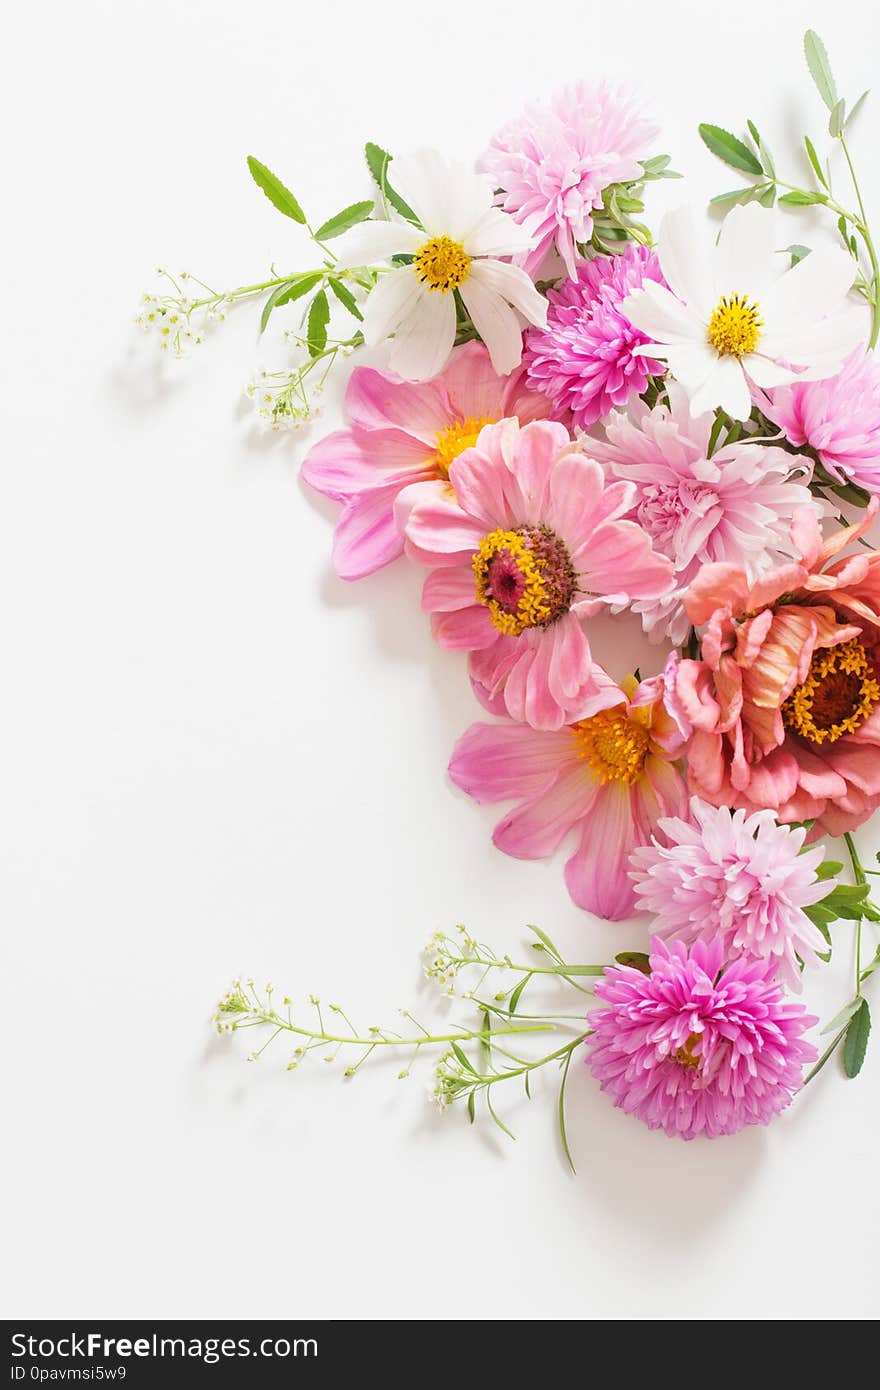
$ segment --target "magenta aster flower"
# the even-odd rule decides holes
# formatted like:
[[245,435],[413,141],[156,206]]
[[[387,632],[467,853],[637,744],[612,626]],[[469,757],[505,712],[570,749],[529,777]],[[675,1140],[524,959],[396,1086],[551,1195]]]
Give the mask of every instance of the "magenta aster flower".
[[763,412],[779,426],[796,447],[808,445],[815,450],[827,471],[840,481],[852,481],[869,492],[880,493],[880,363],[873,352],[860,347],[852,353],[836,376],[819,381],[797,382],[755,395]]
[[734,1134],[749,1124],[766,1124],[787,1106],[802,1083],[803,1066],[816,1060],[816,1050],[802,1036],[817,1020],[798,1002],[787,998],[770,962],[741,959],[725,965],[721,941],[697,942],[689,953],[682,941],[666,944],[657,937],[651,942],[650,975],[628,966],[608,967],[594,991],[606,1006],[590,1012],[587,1022],[594,1031],[587,1043],[589,1068],[616,1105],[654,1129],[686,1139]]
[[655,553],[645,532],[632,521],[620,519],[632,506],[634,487],[628,482],[607,483],[598,463],[584,457],[561,424],[540,419],[521,427],[515,419],[484,427],[474,447],[464,451],[450,466],[448,494],[439,495],[435,483],[414,484],[399,496],[395,511],[410,557],[433,568],[423,589],[423,607],[432,614],[434,635],[443,647],[470,651],[470,674],[493,697],[502,693],[508,715],[538,728],[557,729],[578,718],[597,687],[590,647],[581,621],[607,606],[662,595],[672,586],[672,565]]
[[554,242],[570,274],[574,276],[577,244],[589,241],[593,230],[592,212],[603,207],[603,191],[611,184],[638,180],[643,173],[641,162],[659,129],[640,111],[636,95],[625,85],[581,82],[562,90],[546,105],[535,103],[497,132],[477,166],[502,193],[497,201],[533,237],[533,246],[523,261],[528,273],[537,272]]
[[528,331],[524,356],[530,386],[546,395],[558,412],[570,412],[575,428],[586,429],[612,410],[645,390],[650,374],[663,374],[666,366],[633,351],[650,341],[621,311],[622,301],[649,279],[665,284],[656,254],[647,247],[628,244],[618,256],[601,256],[578,265],[576,278],[566,280],[559,289],[550,292],[547,328]]
[[816,870],[824,855],[820,848],[801,853],[807,829],[777,825],[773,810],[759,810],[747,816],[744,809],[714,808],[695,797],[690,802],[691,819],[663,818],[657,824],[664,840],[634,849],[630,863],[639,907],[656,915],[654,930],[659,938],[690,943],[718,939],[727,960],[745,957],[771,964],[791,989],[801,991],[799,956],[805,965],[817,965],[816,952],[826,948],[823,937],[803,909],[825,897],[834,885],[816,879]]

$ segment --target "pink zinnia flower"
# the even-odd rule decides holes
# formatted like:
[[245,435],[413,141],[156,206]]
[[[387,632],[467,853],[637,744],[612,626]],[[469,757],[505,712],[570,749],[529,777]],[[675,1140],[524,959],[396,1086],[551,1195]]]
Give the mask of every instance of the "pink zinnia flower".
[[510,420],[483,428],[475,446],[462,453],[450,467],[451,494],[443,495],[433,483],[413,485],[400,495],[395,511],[411,558],[433,567],[423,590],[423,607],[433,614],[434,635],[444,647],[471,651],[470,674],[494,696],[502,692],[509,716],[539,728],[556,729],[578,717],[595,688],[591,651],[581,621],[605,606],[664,594],[671,586],[672,564],[654,553],[649,539],[636,523],[619,519],[630,509],[635,488],[628,482],[607,483],[598,464],[584,457],[562,425],[544,420],[521,426]]
[[796,447],[807,445],[815,450],[827,471],[839,481],[851,481],[870,492],[880,492],[880,363],[873,352],[860,347],[851,354],[837,375],[820,381],[797,382],[765,393],[755,392],[755,397],[764,413],[779,426]]
[[816,953],[825,950],[824,938],[803,909],[823,899],[834,885],[817,879],[816,870],[824,857],[821,848],[801,853],[807,830],[778,825],[771,810],[756,811],[747,817],[744,809],[712,808],[694,796],[690,804],[690,820],[663,818],[657,824],[663,838],[636,849],[631,856],[632,876],[640,908],[656,915],[653,932],[664,940],[719,942],[726,960],[743,957],[769,963],[791,989],[801,991],[801,969],[798,958],[810,967],[818,963]]
[[478,162],[478,170],[491,178],[494,188],[504,190],[497,201],[532,235],[534,244],[523,263],[530,274],[538,270],[554,242],[570,274],[574,276],[577,244],[589,242],[593,229],[592,211],[602,208],[604,189],[613,184],[638,180],[643,175],[641,161],[659,130],[641,111],[635,94],[624,84],[613,86],[604,81],[590,83],[581,81],[560,91],[547,105],[532,103],[523,113],[499,130]]
[[678,646],[685,641],[690,625],[681,597],[706,563],[737,562],[754,580],[761,570],[791,554],[790,523],[795,510],[804,509],[821,515],[823,509],[801,479],[811,472],[812,464],[777,447],[743,442],[725,444],[706,457],[715,414],[692,417],[686,395],[677,382],[666,383],[670,406],[658,404],[651,410],[641,401],[633,401],[627,413],[614,412],[605,424],[605,438],[584,440],[585,451],[602,463],[610,477],[627,479],[637,486],[631,516],[650,535],[657,550],[670,558],[675,568],[675,589],[666,597],[633,604],[653,642],[667,637]]
[[664,676],[638,682],[631,676],[619,688],[602,672],[595,698],[577,723],[551,733],[510,722],[473,724],[456,743],[449,768],[452,781],[480,804],[514,800],[520,803],[496,825],[492,840],[499,849],[517,858],[534,859],[552,855],[571,831],[578,830],[578,845],[565,867],[565,882],[575,904],[604,918],[619,919],[635,912],[633,887],[628,875],[629,855],[635,846],[648,843],[659,817],[681,813],[686,807],[685,782],[674,762],[685,746],[681,729],[664,704]]
[[404,543],[393,517],[394,502],[401,490],[415,482],[430,482],[438,496],[448,490],[449,467],[459,453],[474,443],[484,424],[514,415],[524,422],[549,414],[547,399],[528,390],[523,369],[501,378],[493,369],[486,347],[474,341],[457,349],[446,369],[434,379],[417,384],[402,381],[389,373],[366,367],[355,368],[347,385],[346,408],[352,427],[328,435],[311,449],[302,466],[302,478],[317,491],[344,504],[334,535],[333,561],[338,574],[347,581],[363,577],[400,556]]
[[705,565],[685,596],[685,606],[694,625],[706,625],[701,638],[701,660],[680,662],[676,694],[694,730],[688,761],[690,789],[711,804],[773,810],[780,822],[815,820],[809,837],[837,836],[862,824],[880,803],[880,553],[864,549],[831,564],[827,563],[870,528],[879,506],[873,497],[860,525],[838,530],[824,543],[815,515],[798,512],[792,524],[792,540],[799,559],[768,571],[752,584],[744,571],[731,564]]
[[524,356],[530,386],[548,396],[557,413],[570,411],[575,428],[584,429],[646,389],[649,375],[665,373],[665,365],[633,352],[649,341],[621,311],[622,300],[650,279],[665,284],[656,254],[649,248],[628,243],[621,253],[612,257],[600,256],[578,265],[576,278],[564,281],[559,289],[550,291],[547,327],[528,331]]
[[594,1032],[587,1042],[589,1068],[616,1105],[654,1129],[688,1140],[703,1135],[710,1138],[736,1133],[749,1124],[765,1124],[787,1107],[802,1083],[804,1065],[816,1060],[816,1050],[802,1036],[816,1021],[799,1002],[787,999],[770,963],[742,958],[726,965],[720,941],[695,943],[689,954],[682,941],[667,945],[657,937],[651,943],[650,975],[628,966],[608,967],[594,992],[608,1006],[590,1012],[587,1020]]

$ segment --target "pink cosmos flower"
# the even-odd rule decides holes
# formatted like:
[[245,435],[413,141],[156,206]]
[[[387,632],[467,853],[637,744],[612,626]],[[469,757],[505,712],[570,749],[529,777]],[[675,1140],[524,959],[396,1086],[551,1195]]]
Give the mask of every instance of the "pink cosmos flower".
[[596,686],[591,650],[580,621],[607,605],[663,595],[671,586],[672,564],[653,552],[649,538],[637,524],[620,519],[631,507],[635,487],[627,482],[606,483],[599,464],[584,457],[561,424],[539,420],[521,427],[515,419],[484,427],[475,446],[464,451],[450,466],[451,495],[443,495],[432,482],[408,487],[397,500],[396,514],[410,557],[433,568],[424,585],[423,607],[433,615],[433,632],[443,647],[471,651],[470,674],[493,696],[502,693],[509,716],[542,729],[556,729],[580,717]]
[[766,393],[754,393],[762,411],[780,427],[796,447],[808,445],[815,450],[827,471],[839,481],[851,481],[870,492],[880,492],[880,363],[873,352],[860,347],[851,354],[837,375],[821,381],[797,382]]
[[[551,856],[573,830],[578,831],[578,845],[565,867],[565,882],[575,904],[599,916],[617,920],[636,911],[633,888],[628,875],[629,855],[636,845],[647,844],[660,817],[681,813],[686,806],[685,783],[675,763],[684,746],[683,732],[664,703],[664,675],[638,682],[631,676],[619,688],[602,672],[597,693],[578,722],[551,733],[508,721],[498,724],[476,723],[457,741],[448,770],[454,783],[481,804],[515,799],[519,804],[500,821],[493,834],[495,846],[514,857],[532,859]],[[674,674],[674,653],[667,679]]]
[[773,810],[780,822],[815,820],[810,836],[839,835],[862,824],[880,803],[880,554],[866,549],[828,564],[871,526],[880,504],[873,497],[860,525],[838,530],[824,543],[815,515],[797,512],[792,523],[792,540],[799,559],[766,572],[754,583],[734,564],[705,565],[684,598],[692,623],[705,626],[701,640],[701,660],[680,662],[675,692],[694,731],[687,764],[691,790],[714,805]]
[[801,1004],[786,997],[770,962],[742,958],[725,965],[721,941],[697,942],[689,952],[682,942],[665,943],[656,937],[651,944],[650,975],[628,966],[608,967],[594,992],[607,1005],[589,1013],[588,1066],[617,1107],[640,1118],[648,1127],[689,1140],[701,1135],[711,1138],[735,1133],[750,1124],[765,1124],[787,1107],[802,1082],[804,1065],[815,1060],[818,1053],[802,1036],[818,1019],[807,1014]]
[[620,254],[612,257],[600,256],[579,265],[575,277],[549,293],[548,326],[527,332],[525,355],[529,384],[549,398],[557,412],[570,412],[575,428],[584,429],[646,389],[649,374],[663,375],[666,366],[633,351],[649,341],[621,312],[622,301],[649,279],[665,284],[656,254],[649,248],[628,243]]
[[659,130],[640,110],[636,96],[627,85],[581,82],[560,91],[547,105],[532,103],[522,114],[499,130],[478,162],[478,170],[490,176],[494,187],[502,190],[499,205],[525,227],[535,243],[523,262],[529,274],[537,271],[554,242],[570,274],[574,276],[577,244],[589,241],[593,230],[592,212],[603,207],[603,191],[611,184],[636,180],[642,176],[641,160]]
[[761,570],[791,554],[790,523],[795,510],[804,509],[820,516],[823,510],[802,479],[810,474],[813,464],[776,447],[742,442],[723,445],[707,458],[714,413],[692,417],[684,390],[671,380],[666,385],[670,405],[657,404],[652,411],[641,401],[633,401],[627,414],[615,411],[605,423],[605,438],[584,440],[585,451],[603,464],[609,477],[628,479],[637,487],[631,515],[651,537],[657,551],[669,557],[675,568],[675,588],[668,596],[633,604],[653,642],[667,637],[678,646],[685,641],[691,625],[681,598],[706,563],[738,562],[754,580]]
[[337,572],[345,580],[360,579],[400,556],[404,542],[393,519],[394,502],[400,491],[415,482],[430,483],[439,497],[448,491],[449,467],[459,453],[473,444],[485,423],[516,415],[523,423],[549,414],[547,399],[527,388],[523,369],[499,378],[482,343],[471,342],[456,349],[446,369],[432,380],[416,384],[403,381],[389,373],[366,367],[355,368],[347,385],[346,408],[352,427],[328,435],[311,449],[302,466],[302,478],[317,491],[344,504],[334,535],[333,561]]
[[834,885],[817,879],[816,871],[824,856],[820,848],[801,853],[807,830],[777,825],[772,810],[757,811],[747,817],[745,811],[711,807],[694,796],[690,803],[690,819],[666,818],[657,822],[662,839],[635,849],[631,857],[632,875],[640,908],[655,914],[654,933],[663,940],[719,942],[725,959],[747,958],[771,964],[790,989],[801,991],[801,969],[798,958],[809,966],[817,965],[817,952],[825,951],[825,940],[803,909],[823,899]]

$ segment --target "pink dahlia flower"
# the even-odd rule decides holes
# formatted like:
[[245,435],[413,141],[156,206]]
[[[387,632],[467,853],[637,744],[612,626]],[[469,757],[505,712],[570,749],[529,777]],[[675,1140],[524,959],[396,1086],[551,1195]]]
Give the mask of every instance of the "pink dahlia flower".
[[547,396],[557,412],[570,412],[575,428],[586,429],[617,407],[645,390],[650,374],[664,374],[666,366],[633,351],[650,341],[621,312],[622,301],[649,279],[665,284],[656,254],[646,247],[628,244],[619,255],[597,257],[578,266],[576,278],[565,280],[559,289],[550,291],[547,327],[528,331],[524,356],[530,385]]
[[510,717],[543,729],[557,729],[579,717],[595,689],[594,663],[581,621],[607,605],[661,595],[671,587],[672,564],[653,552],[650,540],[638,525],[620,518],[631,508],[634,489],[628,482],[606,482],[599,464],[584,457],[561,424],[540,420],[521,427],[515,419],[484,427],[475,446],[464,451],[450,467],[451,490],[447,496],[432,482],[408,487],[395,504],[398,524],[405,532],[407,554],[432,568],[423,588],[423,607],[433,615],[433,632],[443,647],[471,651],[470,674],[493,696],[502,693]]
[[669,407],[657,404],[652,411],[641,401],[633,401],[627,413],[614,412],[604,425],[605,438],[584,440],[585,451],[603,464],[609,477],[627,479],[637,487],[631,515],[651,537],[657,551],[669,557],[675,567],[675,588],[668,596],[633,604],[653,642],[667,637],[678,646],[685,641],[690,623],[681,598],[706,563],[739,562],[753,580],[761,570],[791,554],[790,523],[797,508],[821,515],[823,510],[802,480],[813,469],[809,460],[796,458],[781,448],[744,442],[725,444],[707,458],[714,413],[692,417],[684,390],[675,382],[667,382]]
[[351,427],[328,435],[311,449],[302,466],[302,478],[317,491],[345,504],[334,535],[333,561],[338,574],[345,580],[361,579],[401,555],[404,543],[394,521],[393,508],[398,493],[413,483],[429,483],[439,497],[448,491],[449,467],[459,453],[474,443],[484,424],[514,415],[524,422],[549,414],[547,399],[527,388],[523,369],[501,378],[493,369],[486,347],[473,341],[457,349],[445,370],[432,380],[414,384],[373,368],[359,367],[351,375],[345,400]]
[[799,382],[777,388],[767,393],[755,393],[756,400],[768,418],[778,425],[796,447],[807,445],[815,450],[827,471],[839,481],[851,481],[870,492],[880,492],[880,363],[873,352],[861,347],[853,352],[836,376],[819,381]]
[[798,559],[767,572],[752,584],[744,571],[731,564],[705,565],[685,596],[685,606],[694,625],[704,625],[700,660],[679,663],[676,694],[694,731],[687,764],[691,790],[711,804],[771,810],[781,822],[815,820],[810,837],[841,834],[863,823],[880,803],[880,554],[866,549],[828,564],[871,526],[879,505],[873,497],[860,525],[839,530],[824,543],[815,515],[796,512],[791,536]]
[[501,190],[499,205],[526,228],[535,243],[523,262],[529,274],[537,271],[554,244],[573,277],[578,243],[589,242],[593,229],[592,211],[602,208],[604,190],[612,184],[637,180],[643,175],[641,162],[659,129],[640,110],[636,96],[625,84],[614,86],[602,81],[593,83],[581,82],[560,91],[548,104],[530,104],[521,115],[499,130],[478,162],[477,169],[491,178],[494,187]]
[[654,1129],[689,1140],[701,1135],[711,1138],[736,1133],[749,1124],[766,1124],[787,1106],[802,1083],[804,1065],[815,1061],[816,1050],[802,1035],[818,1021],[797,1002],[787,998],[770,962],[741,958],[725,965],[721,941],[697,942],[689,952],[682,942],[665,943],[656,937],[651,944],[650,975],[628,966],[608,967],[594,991],[606,1006],[590,1012],[587,1020],[594,1032],[587,1042],[589,1068],[616,1105]]
[[685,746],[681,730],[664,703],[664,676],[638,682],[631,676],[618,688],[603,672],[593,701],[575,724],[550,732],[511,722],[473,724],[456,743],[449,768],[452,781],[480,804],[516,800],[519,804],[500,821],[493,834],[494,845],[514,857],[532,859],[551,856],[571,832],[578,831],[578,845],[565,867],[565,882],[575,904],[604,918],[619,919],[636,911],[633,889],[628,873],[630,852],[638,845],[647,844],[660,817],[678,814],[686,808],[685,782],[674,762]]
[[801,961],[810,966],[818,964],[816,953],[825,950],[824,938],[803,910],[826,896],[834,885],[816,879],[816,869],[824,857],[821,848],[801,853],[807,830],[778,825],[771,810],[756,811],[747,817],[745,811],[714,808],[694,797],[690,804],[690,819],[664,818],[657,823],[663,839],[635,849],[630,860],[639,907],[656,915],[653,931],[659,938],[686,943],[718,941],[727,961],[743,957],[771,964],[791,989],[801,991]]

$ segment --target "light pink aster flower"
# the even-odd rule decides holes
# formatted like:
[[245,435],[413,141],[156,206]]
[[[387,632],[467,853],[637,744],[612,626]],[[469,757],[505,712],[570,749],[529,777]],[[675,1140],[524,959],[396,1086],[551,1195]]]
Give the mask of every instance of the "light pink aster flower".
[[860,346],[847,360],[838,374],[822,381],[795,382],[766,393],[754,393],[760,407],[770,420],[777,424],[795,447],[807,445],[815,450],[827,471],[839,481],[851,481],[869,492],[880,493],[880,363],[873,352]]
[[434,483],[415,484],[400,495],[395,509],[410,557],[433,568],[423,589],[423,608],[433,614],[433,632],[442,646],[471,652],[470,673],[493,696],[502,693],[509,716],[538,728],[557,729],[579,717],[595,689],[594,663],[581,621],[607,606],[664,594],[671,586],[672,564],[654,552],[648,537],[635,522],[620,519],[632,506],[634,486],[626,482],[607,482],[599,465],[584,456],[561,424],[540,420],[521,427],[515,419],[483,428],[475,446],[464,451],[450,466],[451,494],[442,496]]
[[551,856],[571,832],[578,831],[578,845],[565,867],[565,881],[575,904],[604,918],[619,919],[636,911],[633,889],[628,872],[630,854],[636,845],[647,844],[660,817],[684,812],[687,800],[683,776],[675,764],[685,745],[681,729],[664,703],[665,681],[674,686],[674,671],[640,682],[629,676],[619,688],[601,671],[596,695],[578,722],[551,733],[513,722],[473,724],[456,743],[449,768],[452,781],[480,804],[514,800],[520,803],[499,822],[492,836],[496,847],[516,858],[533,859]]
[[816,953],[825,950],[825,940],[803,909],[825,898],[834,885],[815,877],[824,852],[818,848],[801,853],[807,829],[779,826],[771,809],[746,815],[745,809],[714,808],[694,797],[690,803],[690,821],[672,817],[657,822],[662,839],[636,849],[631,856],[632,876],[640,908],[655,914],[654,934],[665,940],[719,942],[726,960],[744,957],[770,963],[790,988],[801,991],[800,958],[808,967],[818,964]]
[[603,191],[611,184],[636,180],[643,174],[641,162],[659,129],[644,115],[632,90],[627,85],[582,81],[560,90],[548,104],[533,103],[496,133],[477,168],[491,178],[494,188],[504,190],[497,201],[532,235],[534,245],[523,261],[529,274],[537,271],[554,242],[570,274],[574,275],[578,243],[588,242],[593,232],[592,212],[603,207]]
[[723,445],[706,458],[714,414],[692,417],[683,388],[671,381],[666,383],[670,406],[658,404],[651,411],[642,401],[633,401],[627,413],[614,412],[604,424],[604,439],[584,439],[585,452],[602,463],[610,477],[629,480],[637,487],[631,515],[651,537],[657,551],[669,557],[675,568],[675,590],[659,599],[638,601],[631,607],[641,615],[645,630],[655,642],[667,637],[677,644],[684,642],[691,624],[681,602],[684,593],[706,563],[736,563],[754,580],[763,569],[793,554],[789,525],[797,508],[822,516],[823,506],[813,498],[804,480],[813,468],[809,460],[796,458],[782,448],[742,442]]
[[546,328],[528,330],[524,355],[530,386],[548,396],[557,412],[570,412],[575,428],[586,429],[611,411],[645,390],[650,374],[663,375],[666,366],[633,351],[649,341],[621,311],[622,301],[649,279],[665,284],[656,254],[648,248],[629,243],[619,255],[597,257],[578,266],[576,276],[548,293],[549,307]]
[[483,425],[512,416],[524,423],[549,413],[547,398],[528,390],[522,368],[505,377],[497,376],[485,345],[473,341],[456,349],[445,371],[423,384],[406,382],[392,374],[367,367],[356,368],[349,379],[345,405],[351,426],[321,439],[305,457],[301,476],[313,489],[344,504],[334,535],[333,563],[342,579],[357,580],[397,558],[403,552],[403,540],[394,520],[394,502],[401,490],[414,483],[430,483],[439,496],[449,493],[449,467],[461,452],[474,444]]
[[682,942],[665,943],[656,937],[651,944],[650,975],[628,966],[608,967],[594,991],[606,1006],[587,1015],[593,1034],[588,1041],[588,1067],[615,1104],[650,1127],[687,1140],[702,1135],[711,1138],[732,1134],[751,1124],[766,1124],[787,1106],[802,1083],[804,1065],[814,1061],[818,1053],[802,1036],[817,1020],[798,1002],[787,998],[770,962],[741,959],[725,965],[721,942],[697,942],[689,952]]

